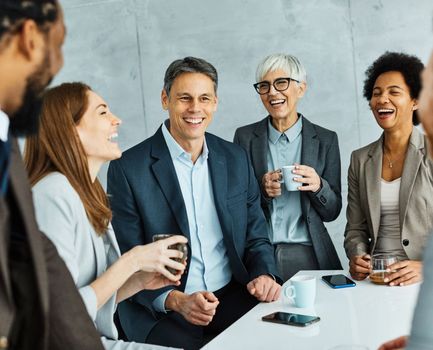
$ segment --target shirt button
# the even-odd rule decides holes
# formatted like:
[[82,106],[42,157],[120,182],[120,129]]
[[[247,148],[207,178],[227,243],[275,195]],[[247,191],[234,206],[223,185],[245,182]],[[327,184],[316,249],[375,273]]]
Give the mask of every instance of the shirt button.
[[402,242],[402,243],[404,246],[408,246],[409,244],[409,240],[408,239],[404,239]]
[[8,347],[8,341],[7,337],[3,336],[0,336],[0,349],[7,349]]

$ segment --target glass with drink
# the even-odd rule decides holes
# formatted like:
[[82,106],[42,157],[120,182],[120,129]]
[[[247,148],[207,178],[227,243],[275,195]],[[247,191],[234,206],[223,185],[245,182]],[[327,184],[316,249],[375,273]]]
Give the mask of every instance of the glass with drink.
[[[184,263],[187,258],[188,252],[187,244],[185,243],[178,243],[168,247],[168,249],[174,249],[179,251],[183,253],[183,257],[181,258],[171,258],[174,260],[181,263]],[[157,234],[152,237],[153,242],[155,242],[159,240],[168,238],[175,235],[171,234]],[[179,272],[178,271],[172,268],[168,267],[165,268],[171,273],[175,275]]]
[[396,271],[386,272],[387,268],[398,261],[397,257],[393,255],[381,254],[373,254],[371,259],[372,273],[368,276],[372,282],[376,284],[384,285],[388,283],[383,280]]

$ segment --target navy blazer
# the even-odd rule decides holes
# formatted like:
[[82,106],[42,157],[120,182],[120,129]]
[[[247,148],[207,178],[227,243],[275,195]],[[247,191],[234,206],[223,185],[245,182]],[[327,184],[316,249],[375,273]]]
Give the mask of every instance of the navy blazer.
[[[168,148],[163,137],[161,127],[153,136],[123,153],[122,158],[111,162],[108,171],[108,192],[113,212],[112,222],[121,251],[125,252],[135,246],[152,242],[152,235],[161,233],[180,234],[190,238],[188,220],[185,206],[175,170]],[[268,237],[266,220],[260,207],[260,192],[246,152],[240,147],[206,132],[205,136],[209,152],[208,163],[216,209],[220,222],[234,279],[244,285],[260,275],[269,274],[277,276],[273,247]],[[158,319],[165,316],[153,309],[152,302],[171,286],[154,291],[143,291],[119,305],[119,318],[129,340],[144,342],[148,334]],[[189,264],[178,289],[184,291]]]
[[[301,192],[301,204],[302,214],[307,226],[320,269],[329,270],[335,270],[342,269],[336,250],[326,228],[323,223],[335,220],[338,216],[342,208],[341,187],[341,172],[340,155],[337,134],[310,122],[303,115],[301,163],[314,168],[321,178],[322,184],[321,190],[316,193],[310,192]],[[268,172],[267,165],[268,137],[268,116],[260,121],[237,129],[233,141],[246,149],[253,165],[257,181],[260,185],[264,174]],[[268,220],[270,220],[271,201],[262,196],[262,208]]]

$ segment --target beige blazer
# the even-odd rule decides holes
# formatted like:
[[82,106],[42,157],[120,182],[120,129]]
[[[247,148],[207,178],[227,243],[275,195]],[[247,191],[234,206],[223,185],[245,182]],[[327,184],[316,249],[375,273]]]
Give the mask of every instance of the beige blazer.
[[[348,176],[348,189],[347,222],[345,233],[344,246],[348,257],[374,252],[380,221],[380,183],[382,167],[382,154],[383,134],[380,139],[352,153]],[[433,201],[433,163],[428,157],[425,146],[426,138],[414,127],[409,143],[401,179],[399,198],[401,241],[403,249],[410,260],[421,260],[424,247],[432,225]]]

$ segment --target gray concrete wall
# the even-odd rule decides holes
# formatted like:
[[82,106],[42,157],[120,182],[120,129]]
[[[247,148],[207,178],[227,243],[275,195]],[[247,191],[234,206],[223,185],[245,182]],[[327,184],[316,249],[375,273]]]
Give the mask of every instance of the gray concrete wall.
[[[123,121],[119,138],[122,149],[126,149],[153,134],[166,116],[160,105],[160,95],[165,68],[175,59],[190,55],[204,58],[215,65],[220,74],[219,107],[209,131],[231,141],[235,128],[262,119],[267,114],[252,87],[256,65],[265,55],[276,52],[285,52],[297,55],[306,67],[308,75],[308,91],[298,110],[312,121],[337,132],[340,142],[343,172],[342,176],[344,207],[340,217],[328,226],[340,256],[346,262],[342,246],[345,221],[345,207],[347,191],[347,169],[351,152],[377,138],[381,134],[361,94],[365,68],[386,50],[396,50],[418,55],[425,63],[433,45],[432,24],[433,2],[429,0],[208,0],[62,0],[68,31],[65,48],[65,66],[54,83],[66,81],[82,81],[88,83],[107,100],[113,110]],[[105,182],[105,167],[100,177]]]

